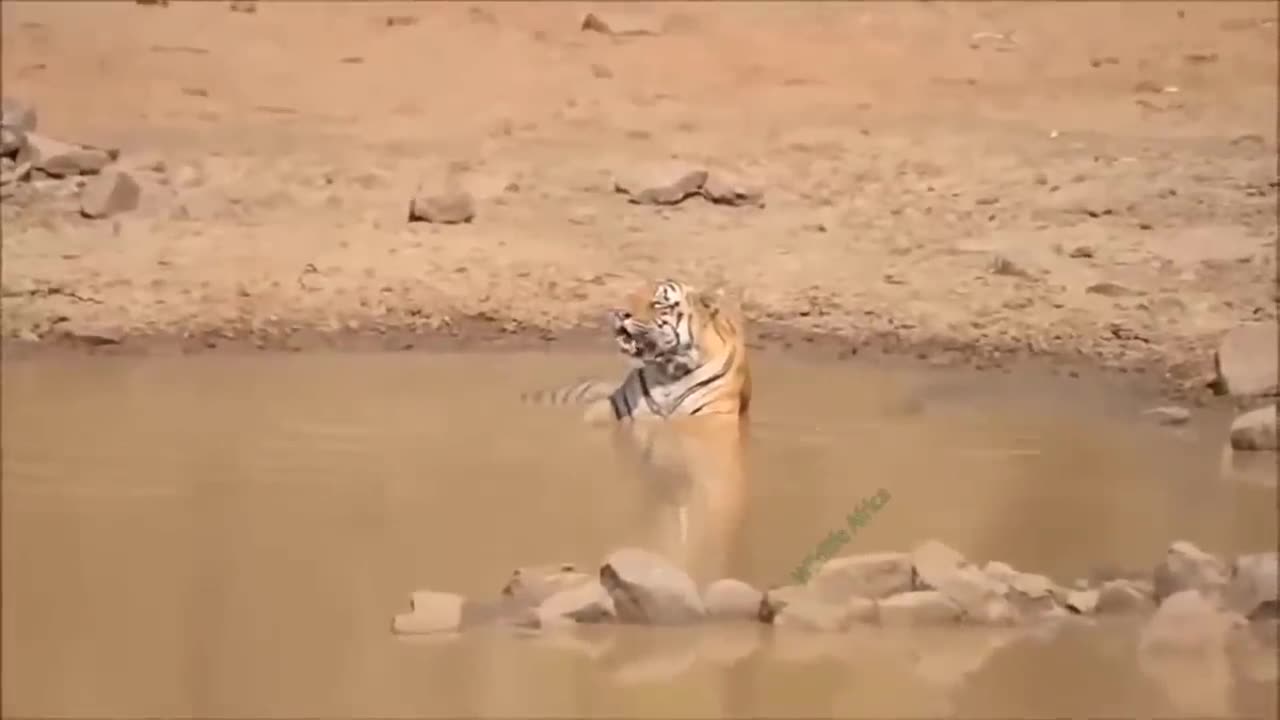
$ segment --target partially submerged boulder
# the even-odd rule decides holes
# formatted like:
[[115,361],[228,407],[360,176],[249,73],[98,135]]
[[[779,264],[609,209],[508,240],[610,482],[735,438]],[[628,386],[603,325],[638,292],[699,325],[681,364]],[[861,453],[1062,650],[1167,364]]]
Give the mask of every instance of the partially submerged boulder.
[[1230,428],[1230,443],[1233,450],[1250,451],[1275,451],[1280,445],[1277,435],[1277,406],[1272,404],[1243,413],[1236,417]]
[[702,619],[706,613],[695,584],[685,572],[663,557],[647,550],[628,548],[612,552],[600,569],[600,581],[613,600],[619,621],[627,623],[660,624],[682,624]]
[[1226,584],[1228,578],[1226,566],[1221,560],[1197,547],[1188,541],[1176,541],[1170,545],[1162,561],[1153,571],[1153,599],[1159,604],[1167,597],[1183,590],[1194,589],[1210,596],[1219,592]]
[[737,579],[721,579],[710,584],[703,593],[703,601],[706,612],[709,618],[721,620],[758,620],[761,602],[764,598],[764,593],[748,584]]
[[904,553],[877,553],[833,558],[822,565],[817,573],[809,582],[816,595],[827,602],[846,602],[855,597],[877,599],[912,590],[913,575],[911,555]]

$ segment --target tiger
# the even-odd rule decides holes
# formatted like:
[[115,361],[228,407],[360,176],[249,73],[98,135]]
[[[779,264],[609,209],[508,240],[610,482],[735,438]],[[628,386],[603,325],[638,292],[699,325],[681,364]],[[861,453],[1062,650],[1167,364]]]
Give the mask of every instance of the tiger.
[[619,385],[592,378],[557,388],[523,394],[523,400],[537,404],[562,405],[585,404],[584,419],[591,424],[629,421],[647,417],[665,419],[703,415],[732,415],[745,418],[750,408],[752,387],[741,310],[727,302],[723,292],[702,292],[674,279],[658,282],[650,297],[637,292],[628,297],[628,308],[611,310],[610,315],[614,338],[622,354],[632,360],[635,366]]
[[609,311],[614,342],[633,367],[619,383],[590,379],[551,389],[524,393],[523,400],[536,405],[584,406],[582,419],[590,425],[615,427],[615,447],[648,477],[647,492],[659,507],[676,507],[678,544],[667,553],[673,557],[693,554],[712,557],[726,553],[741,519],[744,478],[743,450],[752,398],[752,377],[741,308],[722,291],[708,292],[669,278],[628,296],[624,308]]

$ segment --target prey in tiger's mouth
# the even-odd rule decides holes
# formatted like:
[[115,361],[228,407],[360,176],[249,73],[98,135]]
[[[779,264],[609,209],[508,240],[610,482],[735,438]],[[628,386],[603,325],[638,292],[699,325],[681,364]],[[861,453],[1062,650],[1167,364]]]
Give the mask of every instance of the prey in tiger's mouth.
[[678,333],[673,326],[656,324],[637,317],[627,310],[613,310],[610,315],[615,341],[624,355],[642,362],[655,361],[678,350],[679,342]]

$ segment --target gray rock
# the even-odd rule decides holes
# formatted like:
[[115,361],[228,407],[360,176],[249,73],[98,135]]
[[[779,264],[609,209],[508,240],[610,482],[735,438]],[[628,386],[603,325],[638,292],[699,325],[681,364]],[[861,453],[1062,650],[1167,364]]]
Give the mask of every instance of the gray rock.
[[1104,582],[1097,590],[1096,613],[1128,613],[1149,609],[1154,607],[1149,591],[1137,583],[1123,579],[1117,579]]
[[[860,606],[856,607],[850,603],[825,602],[811,594],[795,598],[784,606],[773,620],[774,625],[780,627],[790,627],[823,632],[841,632],[847,629],[852,621],[854,611],[860,609],[865,614],[866,610]],[[869,602],[874,609],[875,602],[864,599],[858,599],[865,603]]]
[[707,170],[689,166],[682,163],[670,163],[645,167],[617,176],[614,181],[615,191],[627,195],[632,203],[650,205],[674,205],[699,193],[708,177]]
[[410,203],[409,222],[420,221],[443,224],[469,223],[474,219],[476,212],[474,200],[470,193],[463,191],[452,191],[435,194],[425,193],[420,189]]
[[561,624],[610,622],[616,616],[613,602],[609,594],[599,582],[591,580],[565,589],[550,596],[537,608],[536,615],[539,627],[548,627]]
[[1064,602],[1067,593],[1046,576],[1038,574],[1015,572],[1010,576],[1005,576],[1001,573],[992,574],[989,564],[985,571],[988,576],[1008,584],[1009,590],[1005,596],[1019,616],[1040,616],[1058,611],[1060,601]]
[[35,107],[22,102],[12,97],[2,97],[0,101],[0,125],[27,133],[35,131],[37,127],[38,117]]
[[425,634],[457,631],[463,626],[464,605],[468,602],[462,595],[422,590],[411,593],[411,612],[396,615],[392,624],[392,631],[398,634]]
[[81,146],[42,136],[30,131],[26,136],[27,142],[18,155],[19,161],[30,161],[34,168],[54,177],[97,174],[113,161],[112,153],[106,150]]
[[819,599],[829,602],[845,602],[854,597],[877,599],[912,590],[912,557],[905,553],[877,553],[871,554],[833,558],[821,566],[817,574],[808,582]]
[[1233,450],[1250,451],[1273,451],[1278,449],[1277,426],[1277,406],[1273,404],[1241,414],[1233,421],[1230,431],[1230,442]]
[[27,143],[26,133],[18,128],[11,128],[4,126],[0,126],[0,156],[7,160],[14,158],[26,147]]
[[800,585],[788,585],[770,589],[766,591],[761,601],[758,619],[765,623],[773,623],[776,617],[786,606],[792,602],[809,598],[813,592],[806,586]]
[[915,548],[911,554],[913,569],[913,587],[917,590],[936,589],[935,583],[967,563],[964,557],[957,551],[936,540],[929,540]]
[[700,190],[703,197],[712,203],[733,206],[762,206],[764,202],[764,194],[761,189],[746,184],[721,172],[711,172],[705,180]]
[[725,620],[758,620],[761,603],[764,598],[764,593],[748,584],[737,579],[721,579],[710,584],[703,593],[703,600],[707,615],[711,618]]
[[680,624],[699,620],[705,616],[705,610],[694,583],[686,573],[665,558],[643,549],[628,548],[612,552],[600,569],[600,581],[613,600],[617,616],[620,622],[654,624]]
[[1076,590],[1069,593],[1066,599],[1065,606],[1067,610],[1074,613],[1084,615],[1092,614],[1097,610],[1100,594],[1099,590]]
[[1177,406],[1161,406],[1144,411],[1144,415],[1151,417],[1157,422],[1162,425],[1174,426],[1186,424],[1190,420],[1191,414],[1189,410],[1183,407]]
[[1139,634],[1139,652],[1144,654],[1154,652],[1198,652],[1224,648],[1229,630],[1243,624],[1243,618],[1234,613],[1224,612],[1216,608],[1212,601],[1196,590],[1183,590],[1167,596]]
[[1242,614],[1252,620],[1257,619],[1275,618],[1280,604],[1280,591],[1277,578],[1280,555],[1274,551],[1238,556],[1232,565],[1229,583],[1225,592],[1228,607]]
[[510,578],[501,591],[502,596],[519,606],[532,607],[538,606],[555,594],[594,580],[591,575],[578,571],[572,563],[563,563],[553,565],[524,567],[515,569]]
[[1191,589],[1199,590],[1207,595],[1216,594],[1227,583],[1227,569],[1221,560],[1201,550],[1192,543],[1185,541],[1175,541],[1169,548],[1163,560],[1153,571],[1153,589],[1154,599],[1158,604],[1165,598],[1182,590]]
[[926,590],[903,593],[878,601],[878,609],[880,624],[887,626],[904,626],[957,623],[963,614],[963,610],[939,591]]
[[1215,354],[1216,377],[1211,386],[1218,394],[1229,394],[1241,398],[1277,395],[1278,385],[1277,375],[1278,351],[1277,346],[1280,342],[1280,335],[1274,322],[1245,324],[1234,328],[1225,335]]
[[1016,620],[1017,614],[1013,606],[1005,596],[1010,589],[1006,583],[991,577],[980,569],[966,562],[958,552],[936,541],[929,541],[916,549],[912,555],[916,587],[937,590],[962,609],[966,618],[979,623],[1002,624],[1010,623]]
[[608,15],[607,19],[595,13],[587,13],[581,22],[580,30],[616,36],[651,36],[658,35],[661,29],[659,24],[650,22],[645,18],[628,14],[615,12]]
[[140,201],[141,189],[135,180],[126,172],[116,170],[104,173],[93,178],[82,189],[80,199],[81,214],[88,218],[100,219],[136,209]]

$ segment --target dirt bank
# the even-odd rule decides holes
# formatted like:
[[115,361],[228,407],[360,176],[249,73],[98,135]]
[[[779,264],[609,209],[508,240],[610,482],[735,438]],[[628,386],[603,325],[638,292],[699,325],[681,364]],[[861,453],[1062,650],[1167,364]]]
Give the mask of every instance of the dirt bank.
[[[1194,384],[1209,370],[1212,343],[1235,322],[1276,317],[1276,28],[1274,7],[1263,3],[1001,4],[918,3],[652,4],[262,3],[251,13],[230,11],[228,2],[173,2],[164,7],[117,3],[6,3],[3,7],[3,93],[36,106],[43,135],[121,150],[118,162],[141,186],[140,207],[102,220],[81,218],[76,179],[15,183],[3,201],[3,321],[7,347],[60,338],[75,345],[305,347],[329,343],[421,347],[455,338],[574,337],[637,279],[670,275],[739,289],[763,343],[785,344],[825,335],[836,351],[906,349],[935,361],[997,363],[1013,353],[1080,358]],[[763,189],[763,205],[720,205],[696,196],[672,206],[632,204],[614,189],[614,178],[672,158]],[[448,174],[474,198],[475,218],[453,225],[406,222],[414,191],[444,191]],[[580,28],[586,12],[645,32],[615,36]]]

